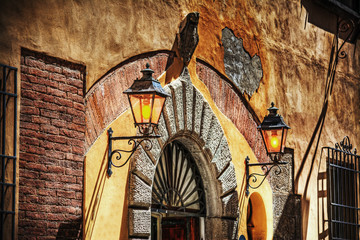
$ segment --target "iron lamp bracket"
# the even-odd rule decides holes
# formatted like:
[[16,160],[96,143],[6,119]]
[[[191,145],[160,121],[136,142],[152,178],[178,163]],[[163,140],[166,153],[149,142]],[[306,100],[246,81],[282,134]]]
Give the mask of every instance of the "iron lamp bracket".
[[[246,172],[246,196],[248,196],[250,192],[249,193],[249,188],[256,189],[260,187],[273,168],[275,168],[274,172],[277,176],[278,175],[282,172],[281,171],[280,165],[284,165],[289,163],[288,162],[280,161],[280,155],[278,156],[274,156],[274,158],[271,157],[271,162],[265,163],[250,163],[250,159],[248,156],[245,158]],[[251,173],[250,175],[249,168],[254,166],[260,166],[261,168],[264,172],[263,174],[257,173]],[[257,183],[259,179],[260,183]]]
[[[131,136],[126,136],[114,137],[112,136],[113,132],[112,128],[109,128],[107,132],[108,132],[108,166],[107,173],[110,178],[113,172],[112,167],[120,168],[127,164],[130,159],[139,146],[144,142],[144,143],[143,147],[145,151],[150,151],[152,148],[152,143],[151,139],[162,137],[159,135],[153,135]],[[128,141],[128,144],[132,146],[131,150],[129,150],[117,149],[113,150],[113,141]],[[127,159],[126,160],[122,160],[122,153],[129,153],[129,155]],[[115,157],[115,160],[119,162],[118,164],[115,164],[112,159]]]

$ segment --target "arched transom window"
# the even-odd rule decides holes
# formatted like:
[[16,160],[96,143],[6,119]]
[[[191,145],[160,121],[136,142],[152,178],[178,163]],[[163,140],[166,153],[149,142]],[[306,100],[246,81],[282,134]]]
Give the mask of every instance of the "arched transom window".
[[192,156],[186,148],[179,141],[173,141],[166,146],[159,160],[154,178],[152,193],[152,211],[161,212],[199,216],[205,216],[206,211],[205,196],[202,179],[196,164]]

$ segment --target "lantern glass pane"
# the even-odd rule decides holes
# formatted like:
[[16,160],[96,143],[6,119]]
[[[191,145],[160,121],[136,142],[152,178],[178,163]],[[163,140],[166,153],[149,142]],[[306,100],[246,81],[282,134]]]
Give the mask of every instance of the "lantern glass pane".
[[289,129],[283,128],[283,132],[282,147],[281,152],[284,152],[286,139],[287,135],[287,130]]
[[159,119],[162,111],[165,100],[165,97],[160,97],[162,96],[155,95],[153,110],[151,123],[158,124]]
[[262,132],[266,146],[268,153],[279,153],[281,148],[282,139],[282,127],[281,129],[263,130],[262,131]]
[[132,94],[130,95],[129,96],[130,102],[132,109],[134,117],[136,123],[149,123],[152,111],[153,99],[152,100],[153,94]]

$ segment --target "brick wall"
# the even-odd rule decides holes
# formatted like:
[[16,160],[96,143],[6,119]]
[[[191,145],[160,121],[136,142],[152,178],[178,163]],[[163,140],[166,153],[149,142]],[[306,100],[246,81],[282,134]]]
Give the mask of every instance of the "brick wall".
[[122,92],[130,87],[136,78],[141,78],[143,73],[139,72],[144,69],[147,63],[149,63],[151,68],[154,72],[153,77],[156,78],[160,76],[165,70],[172,60],[172,53],[167,51],[157,52],[149,53],[137,56],[117,66],[102,77],[98,82],[94,84],[85,97],[86,115],[86,136],[85,149],[89,148],[101,133],[105,130],[106,126],[129,107],[127,96]]
[[71,63],[27,50],[22,50],[21,65],[20,136],[19,185],[19,239],[75,239],[81,234],[83,187],[83,161],[85,134],[85,114],[83,92],[85,67],[81,65]]

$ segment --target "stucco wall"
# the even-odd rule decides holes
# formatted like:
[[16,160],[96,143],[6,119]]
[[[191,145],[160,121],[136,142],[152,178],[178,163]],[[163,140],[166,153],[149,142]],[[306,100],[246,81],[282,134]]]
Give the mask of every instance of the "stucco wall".
[[[74,62],[80,63],[86,66],[86,90],[90,88],[98,79],[111,69],[130,57],[143,53],[158,50],[172,50],[179,24],[187,13],[197,10],[200,14],[199,31],[199,43],[193,57],[204,60],[225,76],[224,53],[222,42],[222,30],[226,27],[232,30],[235,36],[242,39],[244,47],[250,56],[258,55],[261,61],[263,74],[259,87],[251,97],[245,95],[254,111],[261,120],[267,113],[266,109],[271,101],[275,102],[285,120],[292,128],[289,134],[287,147],[294,148],[296,189],[298,194],[307,193],[303,196],[304,204],[303,234],[310,239],[317,235],[316,225],[316,172],[320,154],[315,157],[312,171],[312,159],[314,147],[310,148],[310,155],[305,159],[305,153],[321,111],[325,87],[325,80],[331,47],[332,35],[306,22],[306,11],[298,0],[232,1],[182,1],[117,1],[113,0],[101,1],[47,1],[43,0],[29,1],[18,1],[2,0],[0,19],[0,62],[20,68],[20,52],[23,47]],[[360,129],[359,94],[359,48],[354,50],[354,45],[345,45],[349,57],[339,61],[333,92],[319,146],[332,146],[344,136],[348,134],[355,148],[360,146],[358,134]],[[181,73],[169,72],[170,78]],[[201,91],[206,92],[206,86],[201,86]],[[299,171],[302,162],[304,167]]]

